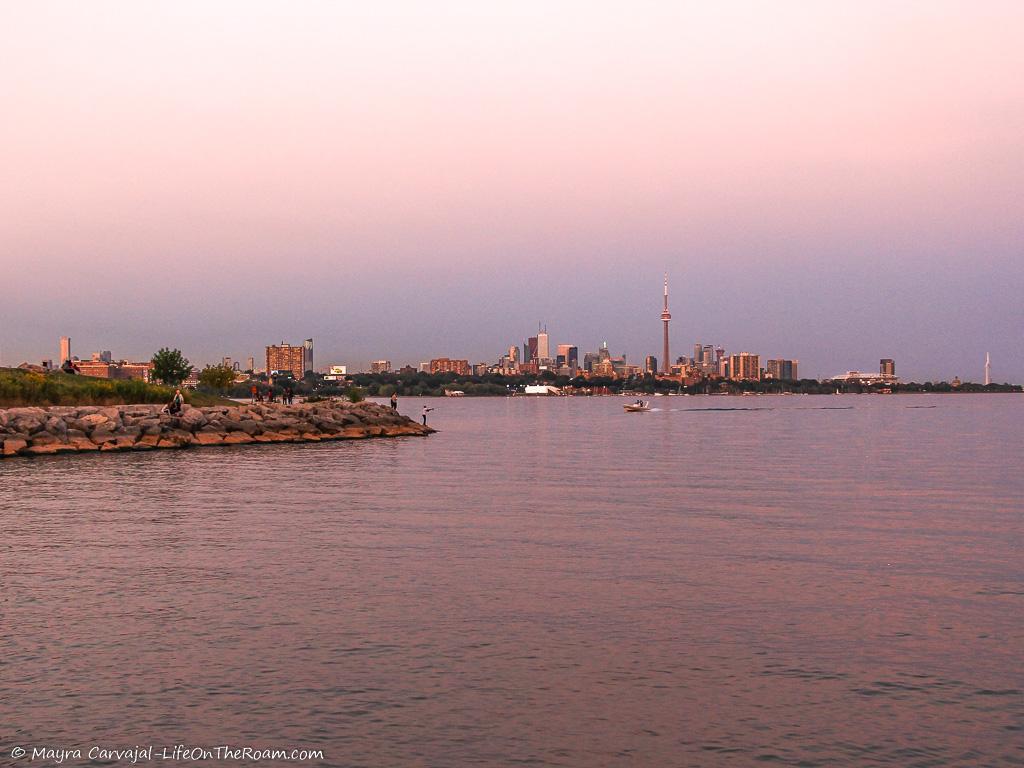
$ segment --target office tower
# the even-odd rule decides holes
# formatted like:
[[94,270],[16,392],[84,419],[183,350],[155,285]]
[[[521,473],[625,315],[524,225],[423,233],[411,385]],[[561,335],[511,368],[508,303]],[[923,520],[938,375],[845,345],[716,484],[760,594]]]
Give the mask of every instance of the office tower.
[[658,370],[658,362],[656,356],[648,355],[645,359],[644,373],[654,375]]
[[306,370],[310,371],[314,370],[313,365],[313,338],[304,340],[303,345],[305,352],[305,359],[304,361],[305,367],[302,373],[304,374]]
[[714,364],[714,349],[713,345],[704,345],[702,352],[701,366],[706,371],[710,370]]
[[702,343],[698,342],[694,344],[693,350],[694,352],[692,360],[693,365],[698,367],[702,364],[703,352]]
[[714,362],[716,368],[720,367],[721,362],[724,358],[725,354],[725,349],[721,347],[715,347],[715,357]]
[[378,360],[371,362],[370,373],[378,374],[383,373],[390,373],[392,365],[390,360]]
[[305,351],[304,347],[300,345],[295,346],[282,342],[278,345],[266,346],[266,362],[268,374],[274,371],[287,371],[297,378],[301,378],[305,369],[304,355]]
[[895,364],[893,359],[880,359],[880,374],[883,376],[895,376]]
[[525,362],[532,362],[538,358],[538,336],[528,337],[527,344]]
[[508,357],[511,364],[516,365],[519,363],[519,349],[517,345],[510,345],[508,352]]
[[247,360],[247,370],[251,371],[255,371],[255,364],[254,357],[249,357]]
[[559,364],[567,366],[575,371],[578,366],[578,348],[570,344],[561,344],[557,346],[557,357]]
[[540,360],[549,360],[550,358],[549,336],[545,326],[542,330],[539,330],[537,337],[537,358]]
[[221,366],[228,368],[232,368],[232,358],[227,356],[222,358]]
[[60,338],[60,355],[61,365],[70,360],[71,360],[71,337],[64,336]]
[[984,384],[987,386],[991,384],[991,375],[990,358],[990,354],[986,351],[986,357],[984,369]]
[[733,380],[760,380],[759,355],[742,352],[738,354],[730,356],[729,361],[729,378]]

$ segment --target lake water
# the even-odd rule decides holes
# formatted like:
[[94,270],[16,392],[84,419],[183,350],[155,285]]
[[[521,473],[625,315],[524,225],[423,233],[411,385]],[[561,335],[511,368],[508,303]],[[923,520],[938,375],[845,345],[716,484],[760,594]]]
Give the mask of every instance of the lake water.
[[[431,422],[441,433],[423,438],[0,461],[0,765],[15,745],[67,748],[222,744],[322,749],[330,766],[901,766],[1021,766],[1024,755],[1024,395],[654,397],[655,412],[625,415],[622,398],[432,400]],[[405,398],[400,409],[417,415],[423,401]]]

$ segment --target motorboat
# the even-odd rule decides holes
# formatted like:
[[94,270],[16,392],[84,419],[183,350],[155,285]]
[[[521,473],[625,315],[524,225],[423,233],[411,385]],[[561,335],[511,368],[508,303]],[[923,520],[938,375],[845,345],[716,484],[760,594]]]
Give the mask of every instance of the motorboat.
[[648,412],[652,410],[650,406],[645,401],[638,401],[637,403],[627,404],[623,406],[624,410],[629,413],[636,412]]

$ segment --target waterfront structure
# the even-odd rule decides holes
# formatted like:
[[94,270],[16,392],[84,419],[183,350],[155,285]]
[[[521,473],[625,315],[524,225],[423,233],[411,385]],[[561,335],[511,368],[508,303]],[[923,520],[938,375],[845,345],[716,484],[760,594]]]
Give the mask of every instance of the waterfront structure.
[[370,367],[370,373],[376,374],[389,373],[392,367],[391,361],[387,360],[372,361]]
[[68,336],[62,336],[60,339],[60,364],[62,365],[71,360],[71,338]]
[[282,341],[279,345],[266,346],[266,369],[268,374],[287,371],[297,378],[301,378],[306,370],[305,361],[305,350],[303,346],[287,344]]
[[793,381],[798,380],[798,360],[776,359],[766,361],[766,373],[768,378],[779,380]]
[[663,310],[661,314],[661,319],[663,323],[663,345],[662,372],[665,376],[670,374],[670,359],[669,324],[671,317],[668,306],[668,289],[667,272],[664,277],[664,283]]
[[430,361],[430,374],[453,373],[463,376],[468,376],[472,375],[472,369],[467,359],[461,359],[437,358]]
[[882,376],[895,376],[895,363],[893,359],[880,359],[880,367],[879,371]]
[[991,385],[991,377],[990,354],[986,352],[985,364],[984,369],[984,382],[985,386]]
[[740,353],[729,357],[729,378],[736,381],[747,380],[760,380],[759,355],[745,352]]
[[854,371],[849,371],[844,374],[838,375],[831,377],[831,381],[846,383],[873,384],[879,383],[890,384],[898,383],[899,379],[893,374],[889,374]]

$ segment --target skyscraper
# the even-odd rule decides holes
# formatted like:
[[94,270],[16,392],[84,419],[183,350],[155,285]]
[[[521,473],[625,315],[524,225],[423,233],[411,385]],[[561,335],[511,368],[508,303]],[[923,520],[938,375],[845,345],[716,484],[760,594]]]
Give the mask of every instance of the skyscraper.
[[880,359],[880,374],[883,376],[895,376],[895,364],[893,359]]
[[526,348],[524,349],[525,354],[525,358],[524,362],[532,362],[538,358],[538,336],[528,337]]
[[304,340],[303,345],[305,352],[305,369],[302,373],[304,374],[306,370],[314,371],[313,364],[313,338]]
[[667,273],[665,273],[664,280],[664,300],[663,311],[661,314],[661,319],[663,323],[663,347],[662,372],[666,375],[670,374],[670,358],[669,331],[669,323],[671,319],[671,315],[668,308],[668,290]]
[[984,369],[984,384],[987,386],[991,384],[991,375],[990,358],[990,354],[986,351],[986,357]]
[[60,338],[60,360],[62,365],[71,359],[71,337],[64,336]]
[[541,360],[549,360],[551,357],[550,353],[549,336],[545,327],[541,330],[539,330],[537,337],[537,357]]
[[578,348],[570,344],[561,344],[557,346],[557,359],[560,364],[567,366],[574,371],[578,366]]

